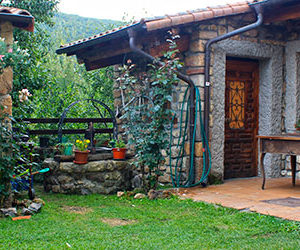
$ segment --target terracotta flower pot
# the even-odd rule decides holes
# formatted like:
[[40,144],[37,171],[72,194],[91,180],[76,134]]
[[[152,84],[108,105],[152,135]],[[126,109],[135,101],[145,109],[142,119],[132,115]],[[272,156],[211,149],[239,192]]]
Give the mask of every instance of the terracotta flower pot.
[[88,155],[90,151],[89,150],[83,151],[76,150],[74,151],[75,155],[74,163],[79,164],[86,164],[88,161]]
[[112,149],[113,153],[113,159],[120,160],[125,159],[126,148],[114,148]]

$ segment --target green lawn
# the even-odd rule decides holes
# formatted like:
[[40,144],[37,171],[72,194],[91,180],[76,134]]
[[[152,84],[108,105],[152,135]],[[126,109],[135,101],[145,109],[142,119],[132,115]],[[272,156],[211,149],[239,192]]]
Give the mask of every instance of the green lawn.
[[[220,248],[273,249],[299,249],[300,243],[300,223],[285,221],[277,218],[251,213],[247,213],[188,200],[181,200],[174,198],[167,200],[137,200],[99,195],[80,196],[74,195],[40,194],[41,198],[45,199],[46,204],[41,213],[34,216],[29,220],[19,221],[13,221],[9,218],[0,219],[0,249],[69,249],[67,243],[74,249],[183,249]],[[128,223],[132,224],[111,226],[103,222],[103,218],[110,223],[110,219],[117,224]],[[72,212],[74,206],[86,209],[80,214]]]

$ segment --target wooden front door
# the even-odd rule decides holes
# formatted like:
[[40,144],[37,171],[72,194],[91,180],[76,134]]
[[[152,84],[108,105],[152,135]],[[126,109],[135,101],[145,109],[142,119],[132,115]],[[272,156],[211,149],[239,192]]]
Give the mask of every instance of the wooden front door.
[[258,130],[258,92],[259,88],[258,77],[258,62],[254,61],[236,60],[226,60],[226,79],[225,102],[225,137],[224,160],[224,179],[233,178],[257,176],[257,142],[256,137]]

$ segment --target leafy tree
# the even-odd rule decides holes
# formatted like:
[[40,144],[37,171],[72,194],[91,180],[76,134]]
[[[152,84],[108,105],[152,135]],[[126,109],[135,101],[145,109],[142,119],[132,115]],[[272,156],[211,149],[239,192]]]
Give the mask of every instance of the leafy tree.
[[54,0],[12,0],[8,1],[1,1],[0,4],[5,6],[14,7],[27,10],[35,17],[35,32],[32,33],[18,29],[14,29],[14,38],[18,43],[21,49],[27,49],[30,56],[27,62],[19,65],[14,68],[14,85],[12,93],[11,93],[15,104],[18,104],[18,92],[25,87],[32,91],[35,89],[39,89],[45,85],[51,77],[47,74],[47,70],[44,66],[45,60],[45,56],[49,51],[51,44],[49,38],[49,34],[39,27],[41,23],[48,25],[53,25],[52,18],[55,12],[58,1]]

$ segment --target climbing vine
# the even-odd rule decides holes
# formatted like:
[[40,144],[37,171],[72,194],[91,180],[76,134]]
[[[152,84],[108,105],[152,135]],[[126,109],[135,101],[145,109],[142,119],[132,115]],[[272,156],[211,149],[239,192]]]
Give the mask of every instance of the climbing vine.
[[146,191],[157,188],[159,176],[163,175],[160,168],[164,162],[164,158],[162,154],[162,150],[167,150],[169,143],[169,131],[173,114],[171,108],[173,86],[178,82],[178,78],[175,72],[179,70],[182,66],[179,60],[176,56],[177,51],[175,41],[171,39],[169,41],[171,50],[165,53],[164,56],[157,61],[142,68],[128,61],[128,64],[122,69],[122,73],[119,79],[120,85],[131,99],[131,103],[124,110],[125,114],[121,117],[124,121],[126,134],[128,135],[128,143],[134,147],[136,160],[134,164],[141,170],[143,183],[143,187]]

